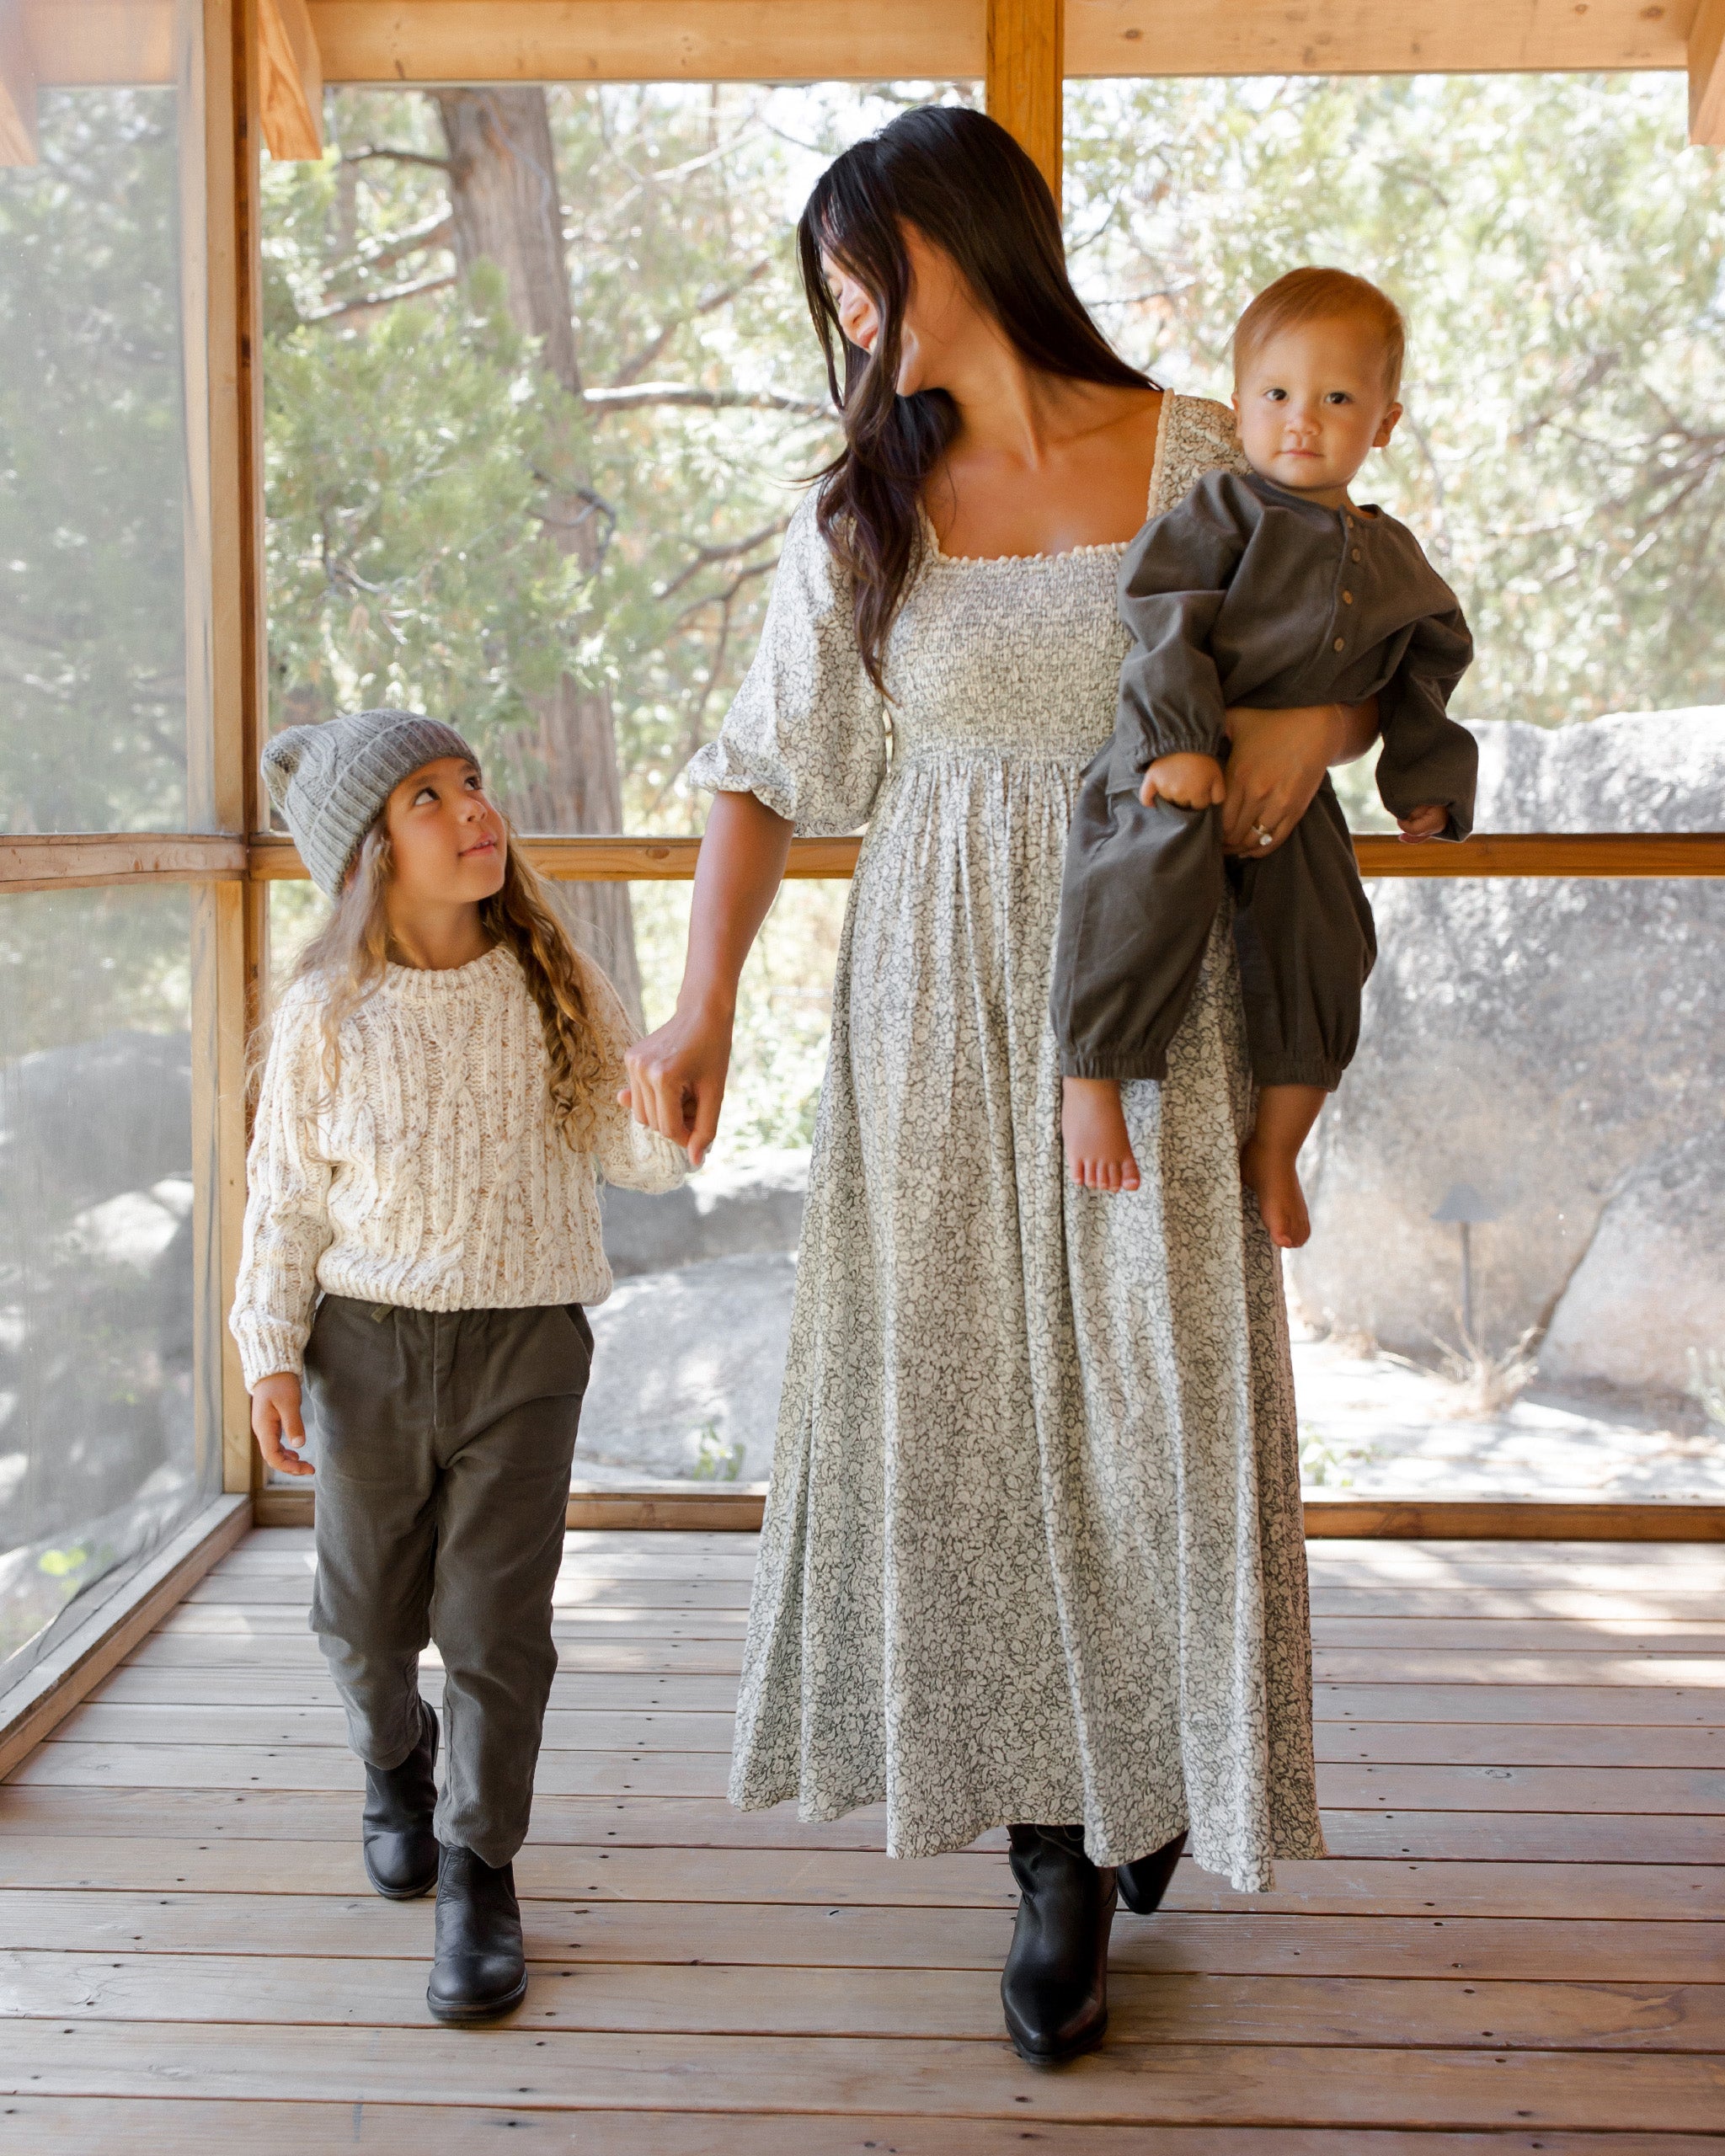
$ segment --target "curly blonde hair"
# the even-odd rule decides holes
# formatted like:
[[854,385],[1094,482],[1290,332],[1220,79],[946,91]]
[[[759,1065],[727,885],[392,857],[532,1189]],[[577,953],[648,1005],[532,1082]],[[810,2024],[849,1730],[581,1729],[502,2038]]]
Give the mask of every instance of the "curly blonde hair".
[[[548,903],[542,878],[519,849],[505,819],[505,870],[501,889],[479,905],[480,925],[493,943],[508,947],[518,962],[541,1017],[553,1117],[567,1139],[579,1150],[591,1150],[595,1130],[594,1103],[602,1088],[623,1083],[622,1063],[608,1054],[593,1021],[587,968]],[[292,977],[295,982],[315,977],[324,990],[322,1018],[323,1080],[333,1087],[339,1075],[340,1027],[379,986],[392,955],[384,896],[394,867],[385,819],[381,814],[362,840],[354,867],[329,921],[300,956]]]

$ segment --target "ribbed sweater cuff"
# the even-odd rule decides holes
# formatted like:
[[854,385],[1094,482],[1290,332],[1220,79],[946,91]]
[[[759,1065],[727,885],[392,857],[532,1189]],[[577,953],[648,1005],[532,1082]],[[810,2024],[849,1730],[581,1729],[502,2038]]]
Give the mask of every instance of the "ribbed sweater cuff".
[[238,1346],[245,1385],[249,1393],[264,1377],[282,1372],[300,1376],[307,1330],[304,1325],[249,1313],[235,1313],[230,1326]]

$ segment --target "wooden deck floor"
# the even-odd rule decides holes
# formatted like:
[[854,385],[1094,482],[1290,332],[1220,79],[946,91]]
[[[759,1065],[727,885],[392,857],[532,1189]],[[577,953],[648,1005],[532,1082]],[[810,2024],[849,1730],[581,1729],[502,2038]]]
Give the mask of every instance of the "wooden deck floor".
[[1696,1545],[1313,1544],[1321,1774],[1332,1860],[1285,1867],[1276,1894],[1248,1899],[1183,1864],[1163,1914],[1117,1921],[1110,2045],[1064,2073],[1027,2069],[1004,2042],[996,1989],[1013,1896],[998,1847],[916,1864],[889,1864],[873,1814],[820,1828],[729,1811],[722,1794],[753,1541],[729,1535],[572,1534],[558,1600],[560,1658],[531,1840],[517,1865],[535,1981],[513,2022],[485,2032],[438,2030],[423,2006],[431,1904],[387,1905],[366,1892],[356,1850],[359,1770],[305,1617],[312,1561],[307,1533],[254,1532],[0,1790],[0,2147],[28,2151],[468,2151],[501,2144],[633,2156],[994,2156],[1469,2155],[1684,2156],[1725,2145],[1725,1550]]

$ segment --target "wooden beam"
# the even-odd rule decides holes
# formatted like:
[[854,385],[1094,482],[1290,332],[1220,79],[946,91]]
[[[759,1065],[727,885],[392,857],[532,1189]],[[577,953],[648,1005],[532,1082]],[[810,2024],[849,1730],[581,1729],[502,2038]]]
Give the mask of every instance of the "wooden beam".
[[[1464,844],[1410,846],[1391,835],[1359,835],[1354,841],[1361,873],[1367,878],[1690,878],[1725,877],[1725,833],[1477,835]],[[523,836],[519,841],[541,872],[556,881],[687,880],[693,877],[701,841],[697,838],[631,838],[625,836]],[[793,879],[844,879],[854,873],[861,842],[857,838],[793,840],[787,875]],[[290,839],[271,833],[254,838],[248,852],[253,881],[306,880],[307,873]],[[0,840],[0,871],[8,842]]]
[[[1725,1506],[1701,1503],[1415,1499],[1360,1497],[1306,1499],[1302,1508],[1307,1539],[1650,1542],[1653,1543],[1725,1542]],[[572,1490],[565,1522],[569,1529],[754,1532],[763,1524],[765,1495],[757,1486],[730,1490],[692,1486],[686,1493],[655,1490]],[[315,1492],[272,1486],[256,1498],[257,1526],[309,1528],[315,1518]]]
[[1689,83],[1690,141],[1694,144],[1725,145],[1725,0],[1700,0],[1689,33],[1686,54]]
[[869,0],[867,5],[832,4],[829,0],[310,0],[327,83],[692,80],[786,81],[977,78],[984,71],[985,0]]
[[0,0],[0,167],[32,166],[39,161],[36,109],[37,75],[24,19],[23,0]]
[[1065,21],[1065,0],[987,0],[985,102],[989,114],[1007,127],[1039,166],[1059,205],[1061,195]]
[[45,889],[90,888],[118,883],[238,881],[247,876],[247,847],[238,837],[145,835],[0,836],[0,890],[9,894]]
[[1685,39],[1696,0],[1069,0],[1065,67],[1069,76],[1229,76],[1676,69],[1685,65]]
[[[867,7],[805,4],[805,0],[307,0],[323,82],[386,84],[517,81],[980,79],[986,67],[986,0],[872,0]],[[1696,0],[1068,0],[1064,69],[1069,77],[1682,69],[1694,59]],[[173,0],[22,0],[40,84],[165,82],[172,79]]]
[[280,160],[317,160],[323,157],[322,113],[323,75],[318,40],[305,0],[257,0],[260,115],[264,139],[272,157]]

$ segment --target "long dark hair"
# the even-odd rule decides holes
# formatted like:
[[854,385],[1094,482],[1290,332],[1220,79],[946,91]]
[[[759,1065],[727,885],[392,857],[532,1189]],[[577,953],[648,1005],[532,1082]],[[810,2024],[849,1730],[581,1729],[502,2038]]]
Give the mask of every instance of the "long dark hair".
[[[846,447],[820,476],[819,525],[839,564],[851,574],[857,643],[869,677],[882,689],[884,640],[921,553],[921,492],[955,434],[959,414],[949,395],[938,388],[898,396],[901,320],[911,280],[900,221],[949,255],[975,294],[1030,366],[1051,376],[1118,387],[1156,387],[1114,352],[1074,292],[1066,270],[1059,211],[1041,172],[1003,126],[972,109],[928,106],[910,110],[837,158],[819,180],[798,223],[798,250],[808,303],[825,355],[830,387],[842,417]],[[821,265],[823,252],[842,264],[867,289],[880,312],[880,332],[872,355],[845,339]]]

